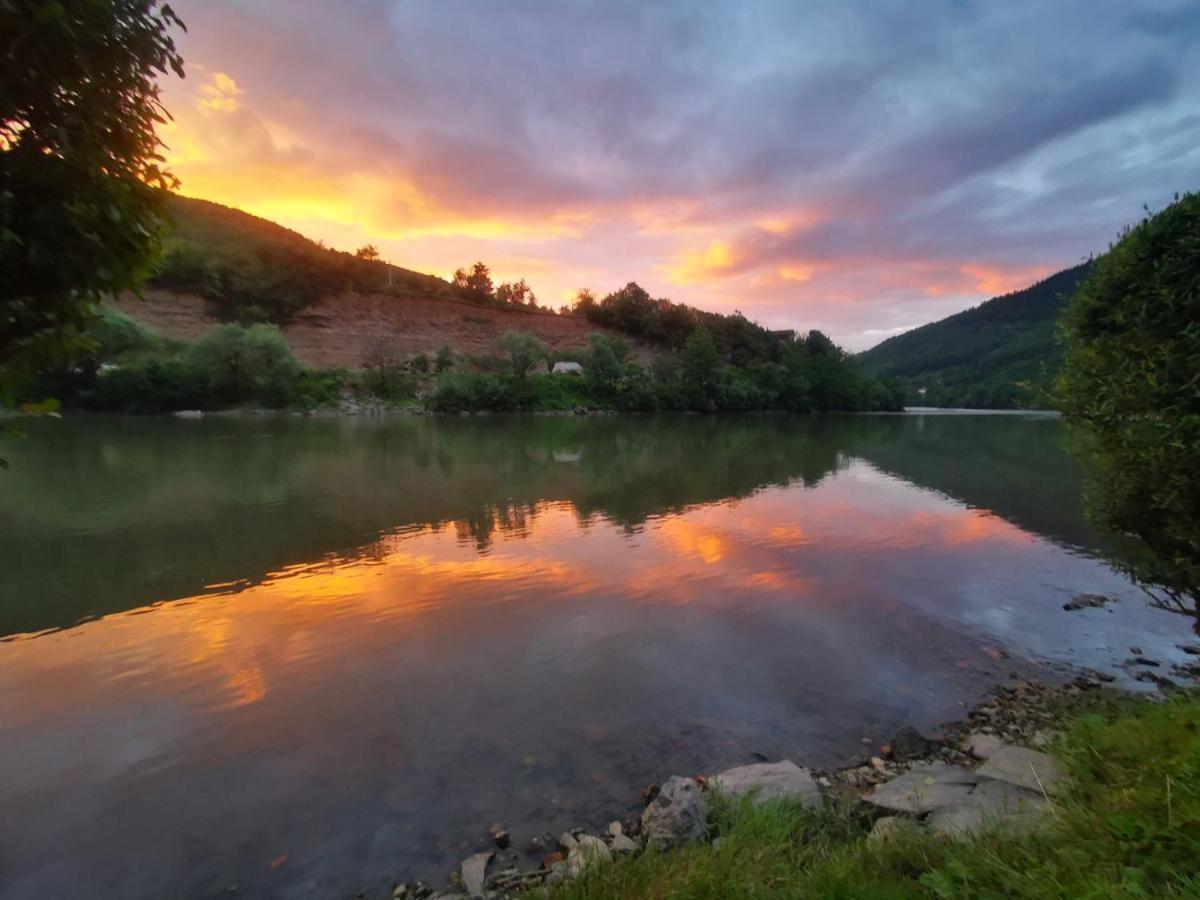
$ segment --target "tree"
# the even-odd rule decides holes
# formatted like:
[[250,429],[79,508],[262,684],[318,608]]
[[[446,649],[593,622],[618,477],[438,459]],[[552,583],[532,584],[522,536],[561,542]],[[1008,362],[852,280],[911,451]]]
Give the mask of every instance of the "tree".
[[368,261],[376,261],[380,259],[380,254],[378,248],[374,245],[368,244],[356,250],[355,255],[357,258]]
[[602,397],[608,397],[615,393],[616,387],[622,375],[623,363],[630,350],[629,344],[621,338],[600,333],[593,333],[588,336],[588,351],[585,363],[585,372],[587,381],[593,392]]
[[502,283],[495,290],[495,296],[497,300],[514,305],[528,305],[536,308],[536,298],[532,290],[522,278],[518,281],[513,283]]
[[269,405],[280,406],[286,404],[300,369],[286,340],[275,325],[257,324],[247,328],[234,324],[217,326],[185,351],[185,361],[199,370],[205,380],[212,399],[218,403],[260,402]]
[[1165,592],[1172,606],[1186,611],[1185,598],[1191,598],[1193,616],[1200,601],[1200,320],[1200,194],[1190,193],[1125,232],[1107,254],[1100,258],[1067,309],[1063,330],[1067,354],[1058,383],[1058,393],[1066,416],[1084,426],[1090,439],[1089,511],[1100,525],[1137,542],[1113,561],[1140,582]]
[[437,352],[435,359],[435,371],[440,374],[448,370],[453,366],[454,362],[453,352],[448,344],[443,344]]
[[509,355],[513,374],[519,380],[524,380],[530,368],[537,362],[546,358],[548,353],[546,345],[532,334],[510,329],[503,334],[498,343],[499,348]]
[[472,270],[468,272],[461,268],[457,269],[453,277],[452,282],[455,286],[479,295],[489,297],[493,296],[493,285],[490,275],[490,270],[481,260],[473,265]]
[[715,393],[720,377],[721,358],[711,331],[702,326],[696,328],[685,342],[680,357],[680,369],[683,387],[688,396],[689,401],[696,409],[713,409],[715,404]]
[[69,3],[40,0],[5,0],[0,5],[0,231],[0,398],[11,399],[15,386],[48,365],[65,362],[81,343],[102,299],[137,287],[158,251],[163,209],[161,193],[177,183],[163,167],[156,127],[168,118],[155,77],[172,71],[182,77],[184,68],[170,32],[183,24],[169,6],[156,0],[78,0]]

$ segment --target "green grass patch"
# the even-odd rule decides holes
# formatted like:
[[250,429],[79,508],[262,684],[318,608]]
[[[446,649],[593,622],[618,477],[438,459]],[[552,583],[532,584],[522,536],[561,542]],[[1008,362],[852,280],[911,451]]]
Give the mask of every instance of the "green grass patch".
[[1024,838],[995,834],[963,842],[944,842],[915,828],[886,843],[867,841],[872,818],[860,808],[836,808],[817,814],[784,802],[757,807],[716,799],[713,831],[721,840],[666,853],[649,852],[599,868],[549,894],[555,900],[599,900],[603,898],[882,898],[1101,898],[1200,897],[1200,695],[1179,695],[1161,704],[1126,699],[1104,692],[1085,698],[1086,710],[1075,709],[1073,726],[1052,749],[1071,776],[1070,788],[1048,829]]

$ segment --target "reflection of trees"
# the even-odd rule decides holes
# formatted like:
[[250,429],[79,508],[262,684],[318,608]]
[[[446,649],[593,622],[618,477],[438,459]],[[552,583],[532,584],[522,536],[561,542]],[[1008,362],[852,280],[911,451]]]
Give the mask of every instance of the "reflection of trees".
[[0,536],[9,552],[0,586],[0,633],[31,630],[158,601],[197,594],[214,582],[259,581],[286,566],[334,557],[364,558],[385,534],[417,527],[453,527],[460,539],[486,552],[498,533],[528,535],[540,503],[570,503],[581,524],[607,521],[634,532],[651,517],[750,494],[766,486],[799,483],[812,487],[859,455],[883,469],[996,513],[1034,531],[1085,544],[1074,472],[1059,445],[1059,422],[905,417],[510,417],[354,419],[92,419],[83,417],[43,424],[50,432],[15,447],[12,470],[0,486]]

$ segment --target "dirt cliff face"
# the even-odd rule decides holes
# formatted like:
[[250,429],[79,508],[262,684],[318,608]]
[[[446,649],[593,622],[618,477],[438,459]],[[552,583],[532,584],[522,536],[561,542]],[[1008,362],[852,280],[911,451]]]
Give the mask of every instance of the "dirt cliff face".
[[[504,309],[476,306],[460,300],[413,295],[361,294],[349,293],[323,298],[282,329],[298,360],[307,366],[361,368],[373,348],[385,339],[392,351],[403,356],[424,352],[432,356],[445,343],[458,353],[473,356],[494,354],[499,337],[509,328],[532,333],[556,352],[582,349],[589,334],[599,331],[615,333],[575,316],[563,316],[521,308]],[[122,311],[165,337],[176,340],[194,341],[220,322],[209,314],[208,304],[198,296],[154,289],[145,291],[145,300],[125,296],[118,305]],[[652,352],[650,346],[634,342],[638,357],[647,358]]]

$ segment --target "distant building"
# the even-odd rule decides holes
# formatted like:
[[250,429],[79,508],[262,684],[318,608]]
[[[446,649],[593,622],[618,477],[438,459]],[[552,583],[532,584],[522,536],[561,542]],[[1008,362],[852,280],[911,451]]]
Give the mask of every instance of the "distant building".
[[585,373],[582,366],[579,362],[561,361],[555,363],[552,369],[552,374],[563,374],[581,376]]
[[779,330],[771,330],[769,333],[777,339],[787,342],[794,342],[796,338],[796,331],[793,329],[781,329]]

